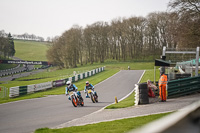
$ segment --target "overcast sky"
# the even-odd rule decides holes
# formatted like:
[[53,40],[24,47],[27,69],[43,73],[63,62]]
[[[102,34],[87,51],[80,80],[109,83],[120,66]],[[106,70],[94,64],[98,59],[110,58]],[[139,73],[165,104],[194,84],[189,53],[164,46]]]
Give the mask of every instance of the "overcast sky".
[[0,30],[5,30],[6,33],[10,32],[12,34],[22,34],[26,32],[30,34],[34,34],[38,36],[41,36],[45,38],[60,35],[65,31],[69,29],[76,24],[83,27],[83,28],[87,25],[93,24],[98,21],[104,21],[109,22],[114,19],[120,17],[124,17],[128,18],[132,16],[141,16],[146,17],[149,13],[153,12],[162,11],[167,11],[167,5],[170,0],[0,0]]

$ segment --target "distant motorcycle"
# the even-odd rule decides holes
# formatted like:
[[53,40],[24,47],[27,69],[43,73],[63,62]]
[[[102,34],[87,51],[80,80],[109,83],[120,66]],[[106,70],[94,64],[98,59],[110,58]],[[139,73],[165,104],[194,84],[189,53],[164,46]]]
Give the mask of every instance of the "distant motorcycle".
[[77,105],[84,106],[84,101],[82,97],[80,92],[78,90],[77,95],[76,97],[76,93],[72,91],[70,92],[69,93],[69,94],[71,98],[72,103],[74,107],[75,107],[79,106]]
[[87,92],[90,96],[91,99],[93,103],[98,102],[98,97],[96,92],[91,89],[93,88],[89,88],[87,91]]

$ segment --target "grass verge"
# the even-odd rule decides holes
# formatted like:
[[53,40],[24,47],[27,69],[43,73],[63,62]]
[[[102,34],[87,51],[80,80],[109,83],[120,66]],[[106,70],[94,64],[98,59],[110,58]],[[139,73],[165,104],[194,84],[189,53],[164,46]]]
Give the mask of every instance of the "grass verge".
[[96,132],[101,133],[123,133],[131,130],[134,129],[138,128],[154,120],[156,120],[171,113],[171,112],[169,113],[164,113],[151,115],[139,117],[130,118],[119,120],[112,121],[108,122],[103,122],[95,124],[91,124],[83,126],[76,126],[59,129],[57,129],[41,128],[36,130],[35,133],[72,133],[76,132],[77,133],[92,133]]
[[123,100],[115,104],[110,105],[105,108],[106,109],[113,109],[124,108],[132,106],[134,106],[135,102],[134,103],[135,99],[134,101],[135,97],[135,92],[133,92],[130,96]]
[[0,64],[0,70],[4,70],[9,69],[16,67],[17,67],[17,64]]

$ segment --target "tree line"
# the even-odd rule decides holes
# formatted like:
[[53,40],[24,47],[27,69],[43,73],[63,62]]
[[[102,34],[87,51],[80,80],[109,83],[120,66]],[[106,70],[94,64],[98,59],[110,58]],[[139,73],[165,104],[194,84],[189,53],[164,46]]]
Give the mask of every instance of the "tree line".
[[13,38],[16,39],[25,40],[38,41],[43,42],[44,40],[44,38],[39,36],[37,36],[33,34],[31,34],[25,33],[20,35],[14,34],[13,33]]
[[75,25],[60,36],[53,39],[52,44],[47,53],[47,57],[50,62],[62,68],[77,67],[77,64],[81,64],[81,65],[89,63],[99,62],[103,63],[107,59],[121,60],[125,61],[130,60],[148,60],[157,58],[161,55],[163,46],[171,48],[194,48],[200,45],[200,5],[198,0],[172,0],[168,5],[169,12],[155,12],[151,13],[146,17],[140,17],[120,18],[114,19],[110,22],[101,22],[103,21],[96,22],[83,28],[81,26]]
[[11,57],[15,55],[15,51],[14,42],[13,38],[10,33],[8,34],[7,35],[4,31],[0,31],[0,59],[3,58],[7,58]]

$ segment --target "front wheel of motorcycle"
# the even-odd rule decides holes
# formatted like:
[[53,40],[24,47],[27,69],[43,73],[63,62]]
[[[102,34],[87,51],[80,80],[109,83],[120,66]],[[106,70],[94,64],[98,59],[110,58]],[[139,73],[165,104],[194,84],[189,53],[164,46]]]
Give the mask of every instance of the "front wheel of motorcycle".
[[72,103],[74,107],[77,107],[77,105],[76,101],[74,97],[72,97]]
[[91,93],[91,99],[94,104],[95,102],[95,100],[93,95]]

